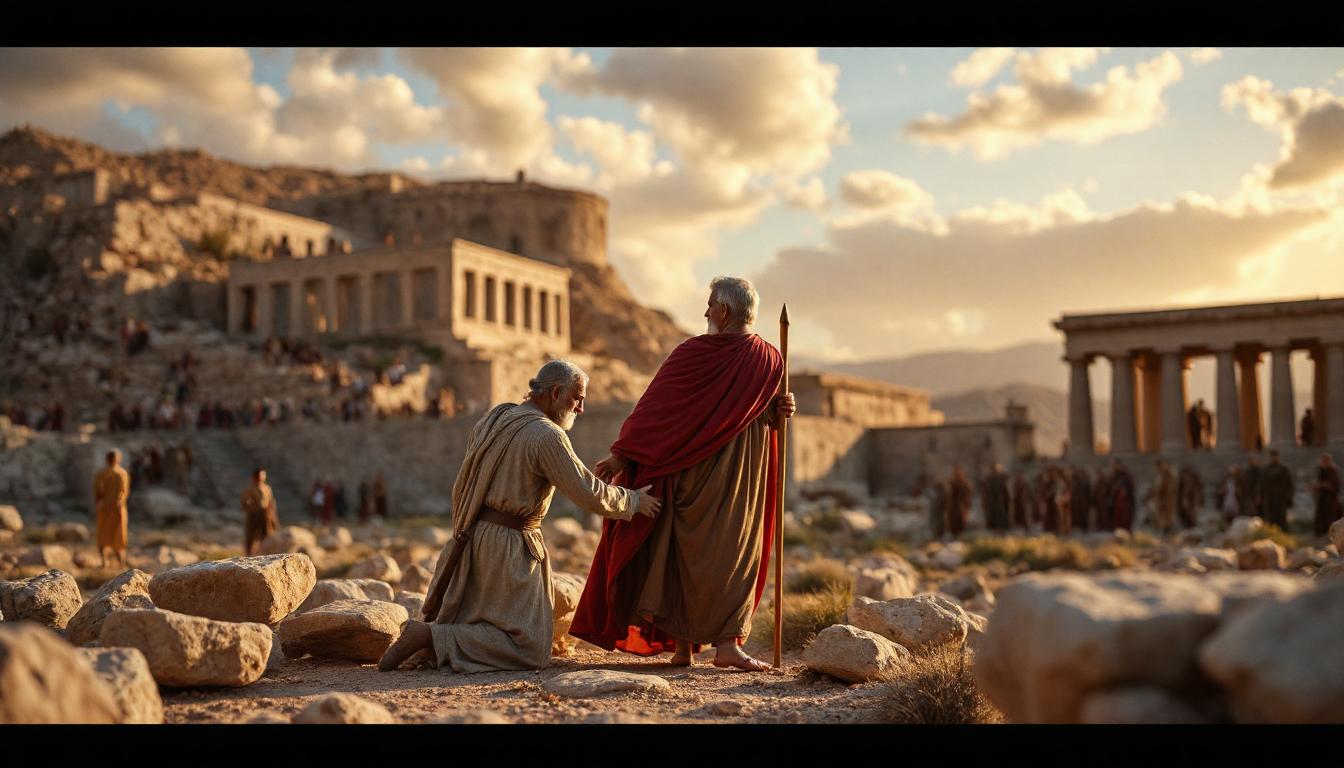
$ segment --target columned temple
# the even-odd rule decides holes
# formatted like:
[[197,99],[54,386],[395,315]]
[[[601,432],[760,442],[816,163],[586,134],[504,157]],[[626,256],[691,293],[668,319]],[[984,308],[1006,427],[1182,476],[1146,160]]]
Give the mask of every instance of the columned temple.
[[[1298,445],[1290,354],[1296,350],[1307,350],[1313,362],[1312,407],[1316,427],[1314,445],[1344,450],[1344,298],[1321,299],[1150,311],[1063,316],[1052,324],[1065,334],[1065,359],[1071,366],[1069,397],[1069,458],[1086,458],[1095,454],[1089,366],[1102,356],[1111,362],[1111,453],[1116,455],[1153,454],[1180,455],[1192,450],[1187,429],[1188,383],[1191,360],[1201,356],[1216,357],[1215,452],[1227,454],[1254,449],[1258,443],[1272,449],[1289,449]],[[1267,359],[1270,375],[1268,434],[1263,423],[1258,368]]]

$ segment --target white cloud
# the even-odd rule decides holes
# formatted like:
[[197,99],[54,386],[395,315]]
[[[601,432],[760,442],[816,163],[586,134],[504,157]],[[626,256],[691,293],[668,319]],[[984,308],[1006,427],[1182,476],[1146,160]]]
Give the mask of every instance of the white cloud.
[[1222,52],[1219,48],[1205,47],[1194,49],[1189,53],[1189,60],[1198,67],[1220,59],[1224,56]]
[[1297,88],[1287,92],[1277,92],[1271,82],[1251,75],[1224,87],[1222,97],[1224,107],[1230,110],[1242,107],[1253,122],[1280,132],[1283,142],[1278,162],[1268,171],[1267,185],[1277,190],[1301,189],[1333,181],[1344,176],[1344,98],[1323,89]]
[[1200,195],[1184,195],[1170,203],[1146,203],[1108,215],[1091,212],[1076,193],[1065,189],[1032,206],[1006,201],[960,212],[946,220],[941,231],[915,226],[894,216],[831,223],[827,246],[783,249],[754,281],[763,295],[807,296],[790,307],[863,357],[887,356],[945,347],[949,338],[988,347],[1049,334],[1048,322],[1062,312],[1149,306],[1178,300],[1196,289],[1220,300],[1249,300],[1304,293],[1344,289],[1344,275],[1331,262],[1344,256],[1338,233],[1344,226],[1344,216],[1317,207],[1284,207],[1267,210],[1212,200]]
[[944,147],[954,152],[968,146],[982,161],[1000,158],[1018,149],[1034,146],[1047,139],[1064,140],[1089,146],[1114,136],[1144,131],[1156,124],[1167,111],[1162,98],[1165,89],[1182,78],[1182,67],[1178,58],[1168,51],[1131,69],[1121,66],[1110,68],[1102,81],[1081,87],[1072,82],[1073,71],[1090,67],[1105,49],[1071,48],[1016,54],[1015,73],[1018,83],[999,87],[989,94],[973,93],[968,96],[966,112],[950,117],[930,113],[908,124],[906,133],[917,142]]
[[401,164],[402,169],[410,173],[420,175],[428,174],[431,170],[431,166],[428,160],[422,156],[412,156],[404,159]]
[[860,208],[927,208],[933,204],[933,197],[912,180],[881,170],[863,170],[847,174],[840,180],[839,189],[840,198],[848,204]]
[[1011,62],[1016,52],[1014,48],[982,48],[977,50],[967,59],[957,64],[951,72],[949,78],[952,84],[964,87],[978,87],[991,80],[1006,66]]
[[815,177],[801,183],[791,179],[786,180],[781,183],[782,194],[786,204],[794,208],[819,212],[824,210],[829,206],[829,202],[824,185],[820,178]]

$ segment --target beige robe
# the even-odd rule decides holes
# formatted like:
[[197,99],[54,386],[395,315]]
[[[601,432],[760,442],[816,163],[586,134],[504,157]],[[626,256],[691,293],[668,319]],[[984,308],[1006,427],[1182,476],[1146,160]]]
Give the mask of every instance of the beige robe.
[[727,644],[748,636],[754,607],[754,598],[763,541],[769,434],[773,410],[754,421],[716,454],[678,474],[672,515],[664,507],[643,547],[628,568],[645,575],[634,619],[652,617],[653,624],[673,637],[699,644]]
[[119,552],[126,550],[128,527],[128,515],[126,503],[130,488],[130,479],[128,473],[120,466],[106,467],[96,475],[93,488],[95,499],[97,542],[100,552],[107,547]]
[[241,504],[244,514],[245,536],[245,553],[250,555],[258,545],[278,528],[277,509],[273,493],[268,484],[262,483],[258,485],[251,485],[242,493]]
[[[430,629],[438,667],[461,673],[542,668],[550,662],[554,617],[554,595],[551,580],[551,565],[540,530],[519,531],[481,520],[476,525]],[[525,424],[505,447],[492,477],[459,478],[454,492],[470,487],[483,496],[483,505],[537,524],[545,517],[556,488],[584,511],[628,521],[638,505],[638,492],[606,484],[594,476],[575,455],[566,432],[549,419],[539,418]],[[473,428],[463,472],[483,464],[473,461],[473,454],[485,440],[485,424],[506,429],[491,418],[493,411]],[[452,543],[440,553],[436,580],[451,551]]]

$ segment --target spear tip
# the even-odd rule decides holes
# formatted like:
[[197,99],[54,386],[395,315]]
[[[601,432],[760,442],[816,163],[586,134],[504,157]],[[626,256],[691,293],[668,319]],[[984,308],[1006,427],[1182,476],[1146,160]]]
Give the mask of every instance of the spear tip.
[[780,318],[780,324],[786,326],[790,324],[790,323],[787,305],[786,302],[783,306]]

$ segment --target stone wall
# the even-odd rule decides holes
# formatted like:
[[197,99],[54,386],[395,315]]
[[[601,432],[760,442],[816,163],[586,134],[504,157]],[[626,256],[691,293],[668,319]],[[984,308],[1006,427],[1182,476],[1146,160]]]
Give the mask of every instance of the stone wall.
[[245,253],[259,253],[268,241],[277,246],[286,235],[294,257],[309,256],[309,243],[312,248],[312,256],[327,253],[328,239],[333,237],[337,240],[349,239],[349,235],[328,223],[206,192],[201,192],[176,201],[178,205],[192,205],[209,212],[219,221],[219,225],[230,232],[232,246]]
[[861,377],[829,373],[804,372],[790,377],[790,387],[796,396],[799,412],[803,414],[840,419],[871,427],[895,427],[935,425],[943,423],[943,414],[931,408],[929,392]]
[[792,420],[789,436],[788,489],[790,497],[800,493],[827,491],[841,491],[860,498],[869,495],[870,450],[867,427],[844,420],[817,416],[798,414]]
[[582,263],[606,265],[606,228],[608,205],[605,199],[591,193],[546,187],[530,182],[515,183],[470,181],[448,182],[396,192],[368,190],[315,196],[297,200],[272,200],[269,205],[307,217],[330,222],[351,232],[356,238],[382,244],[390,234],[396,245],[441,244],[460,238],[561,266]]
[[935,427],[889,428],[872,430],[870,435],[873,487],[874,495],[903,495],[909,493],[922,476],[946,477],[954,464],[960,464],[970,478],[984,477],[995,462],[1010,470],[1023,459],[1020,425],[1005,421],[957,424],[947,424]]

